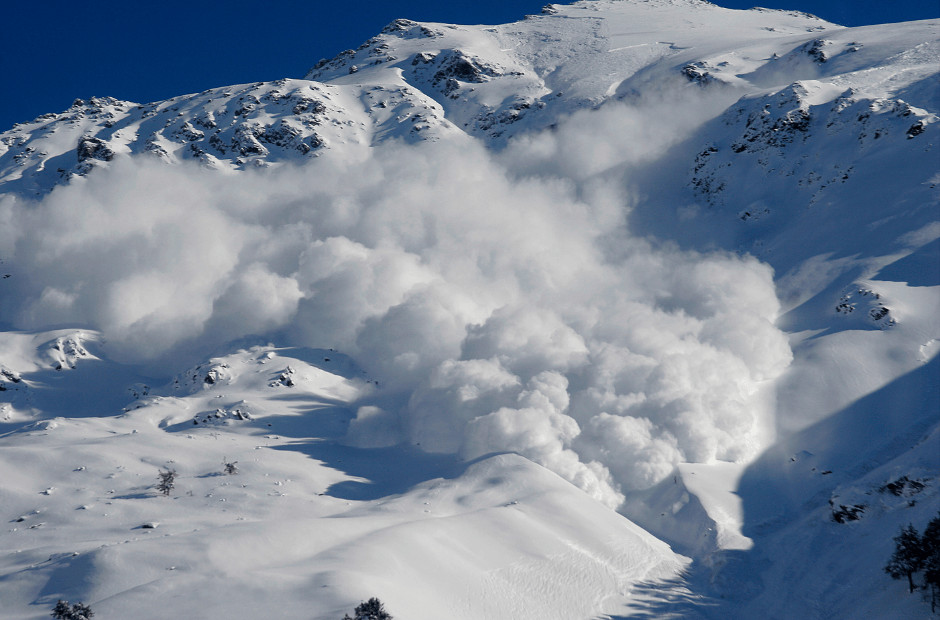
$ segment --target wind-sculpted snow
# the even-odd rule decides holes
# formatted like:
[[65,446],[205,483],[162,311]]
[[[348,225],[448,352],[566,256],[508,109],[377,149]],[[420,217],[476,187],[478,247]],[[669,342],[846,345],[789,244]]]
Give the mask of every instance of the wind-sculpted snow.
[[17,269],[4,284],[3,313],[28,330],[70,321],[101,329],[109,355],[132,363],[154,363],[175,371],[187,356],[248,334],[280,334],[296,344],[341,350],[353,356],[382,386],[354,425],[354,440],[369,445],[411,441],[431,452],[456,452],[469,459],[499,450],[521,452],[616,506],[619,488],[643,488],[668,475],[676,461],[746,460],[764,443],[773,424],[773,411],[758,395],[759,384],[780,374],[791,358],[783,335],[772,325],[778,309],[770,269],[756,260],[722,253],[694,254],[631,237],[624,229],[623,198],[614,184],[596,180],[588,193],[568,179],[519,176],[479,148],[389,146],[322,158],[304,167],[229,176],[190,167],[170,167],[138,160],[121,161],[34,204],[7,197],[2,218],[9,223],[0,251]]

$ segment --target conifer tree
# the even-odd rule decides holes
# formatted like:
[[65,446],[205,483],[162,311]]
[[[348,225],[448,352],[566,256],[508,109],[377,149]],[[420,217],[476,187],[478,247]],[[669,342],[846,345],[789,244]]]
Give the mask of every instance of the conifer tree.
[[71,604],[67,601],[59,599],[52,612],[52,617],[57,620],[89,620],[95,615],[89,606],[80,602]]
[[384,606],[379,599],[372,597],[367,601],[362,603],[356,607],[354,611],[355,615],[352,617],[345,613],[343,620],[392,620],[393,618],[389,613],[385,611]]
[[156,488],[159,492],[166,496],[169,496],[170,492],[175,486],[175,480],[178,474],[175,470],[169,468],[165,471],[160,471],[158,475],[158,481]]
[[926,554],[920,537],[914,525],[910,524],[902,529],[899,535],[893,539],[896,545],[895,550],[884,570],[894,579],[900,579],[905,576],[908,578],[910,594],[914,592],[915,586],[913,579],[913,574],[923,569],[926,558]]
[[928,523],[921,540],[925,556],[924,564],[925,576],[925,588],[930,592],[931,609],[934,613],[940,604],[940,513]]

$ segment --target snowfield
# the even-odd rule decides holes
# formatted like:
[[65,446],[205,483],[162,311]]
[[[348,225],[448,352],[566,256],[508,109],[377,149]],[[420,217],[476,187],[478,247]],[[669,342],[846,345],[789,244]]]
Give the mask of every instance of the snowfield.
[[375,595],[395,618],[927,618],[931,605],[883,572],[900,526],[922,527],[940,511],[940,231],[938,146],[940,19],[849,29],[794,11],[724,9],[699,0],[581,0],[511,24],[467,26],[396,20],[361,46],[317,63],[305,77],[230,86],[143,105],[99,96],[0,133],[0,472],[0,617],[46,618],[59,598],[90,605],[98,618],[338,618]]

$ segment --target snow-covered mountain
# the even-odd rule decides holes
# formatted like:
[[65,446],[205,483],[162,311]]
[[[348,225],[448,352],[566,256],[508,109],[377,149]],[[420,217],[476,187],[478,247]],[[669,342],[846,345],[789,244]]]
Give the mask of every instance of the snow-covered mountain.
[[[847,29],[798,12],[724,9],[699,0],[582,0],[512,24],[465,26],[396,20],[363,45],[316,64],[304,78],[238,85],[141,105],[100,96],[14,127],[0,136],[0,488],[0,616],[46,618],[58,598],[85,602],[102,618],[338,618],[373,595],[399,618],[790,618],[929,617],[931,607],[882,572],[901,525],[922,527],[940,510],[940,213],[939,208],[940,20]],[[160,471],[177,473],[166,497],[154,490]]]

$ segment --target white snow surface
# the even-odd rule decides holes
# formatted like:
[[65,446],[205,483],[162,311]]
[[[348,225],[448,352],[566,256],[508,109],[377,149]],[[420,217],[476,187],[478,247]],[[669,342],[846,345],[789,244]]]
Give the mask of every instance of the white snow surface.
[[[58,598],[89,603],[99,618],[337,618],[376,595],[396,618],[929,618],[930,606],[882,571],[900,526],[922,527],[940,510],[940,213],[937,202],[940,20],[846,29],[799,12],[725,9],[697,0],[584,0],[512,24],[465,26],[397,20],[360,47],[319,63],[303,78],[225,87],[142,105],[99,96],[0,133],[0,519],[0,618],[46,618]],[[167,496],[155,490],[160,470],[178,474]]]
[[[323,358],[330,352],[294,351],[258,345],[184,373],[162,390],[148,390],[123,413],[52,419],[24,426],[3,436],[4,508],[13,517],[3,536],[2,600],[28,602],[48,596],[90,599],[97,614],[106,617],[247,617],[276,610],[278,617],[340,617],[363,584],[403,617],[542,617],[556,613],[575,618],[615,610],[633,582],[672,576],[688,562],[663,543],[546,470],[514,454],[492,456],[467,464],[398,447],[378,454],[328,444],[343,408],[371,385],[339,360]],[[165,497],[153,488],[160,468],[178,472],[173,491]],[[5,609],[4,617],[41,617],[46,610],[31,606]],[[224,463],[236,463],[237,473],[225,474]],[[420,595],[405,584],[423,583]]]

